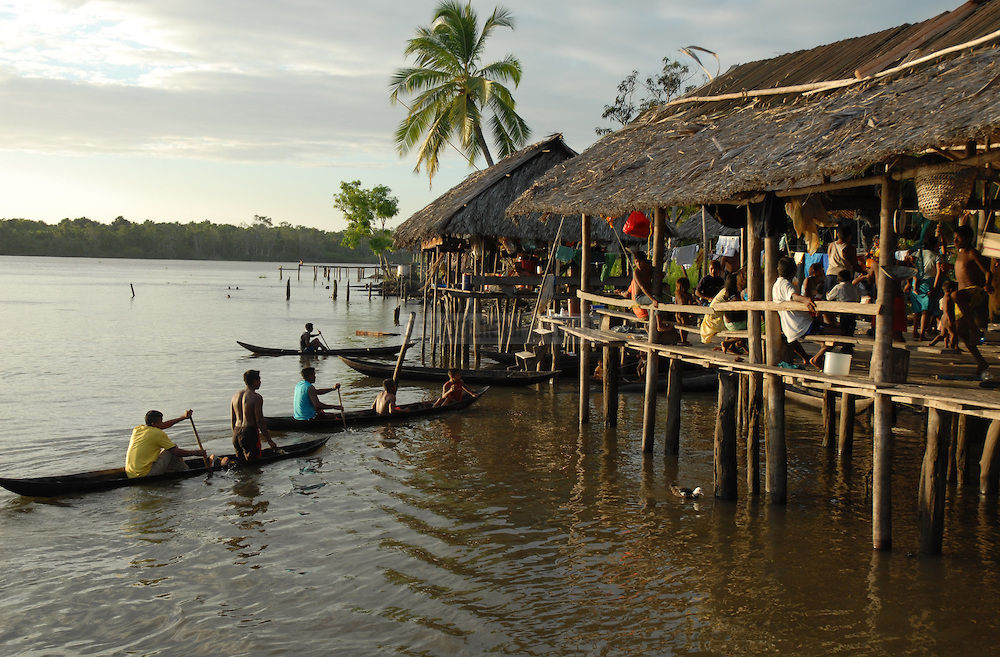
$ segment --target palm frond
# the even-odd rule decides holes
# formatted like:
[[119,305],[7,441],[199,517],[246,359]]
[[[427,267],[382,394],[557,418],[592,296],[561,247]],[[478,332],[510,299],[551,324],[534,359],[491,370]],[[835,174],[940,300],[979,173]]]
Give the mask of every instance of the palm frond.
[[[716,77],[717,77],[721,69],[721,61],[716,53],[707,49],[697,46],[687,46],[689,47],[680,48],[679,51],[691,57],[703,70],[711,82]],[[700,51],[711,55],[716,59],[717,65],[717,71],[715,76],[712,75],[704,65],[694,51]]]

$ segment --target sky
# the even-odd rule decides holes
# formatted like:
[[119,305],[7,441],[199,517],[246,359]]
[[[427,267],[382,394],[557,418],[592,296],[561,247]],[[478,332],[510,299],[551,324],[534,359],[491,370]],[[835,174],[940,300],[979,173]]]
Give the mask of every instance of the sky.
[[[474,171],[456,151],[447,152],[431,185],[425,172],[414,173],[415,155],[399,156],[392,136],[406,109],[389,101],[388,80],[398,68],[409,65],[403,50],[417,27],[430,25],[436,0],[0,0],[0,218],[26,218],[51,223],[84,216],[107,224],[120,215],[131,221],[247,223],[259,214],[280,222],[338,231],[347,223],[331,203],[342,182],[360,180],[365,189],[386,184],[399,200],[399,214],[387,225],[396,226]],[[558,132],[579,153],[596,141],[595,127],[613,127],[600,116],[615,97],[618,83],[634,69],[644,76],[659,72],[664,56],[700,68],[678,49],[694,45],[718,53],[722,72],[732,66],[925,19],[960,6],[964,0],[716,0],[706,3],[683,0],[507,0],[503,2],[472,0],[482,22],[499,4],[512,12],[516,29],[496,29],[482,58],[485,64],[514,54],[524,67],[521,83],[514,91],[518,111],[532,129],[530,144]],[[701,60],[715,73],[716,62],[709,56]]]

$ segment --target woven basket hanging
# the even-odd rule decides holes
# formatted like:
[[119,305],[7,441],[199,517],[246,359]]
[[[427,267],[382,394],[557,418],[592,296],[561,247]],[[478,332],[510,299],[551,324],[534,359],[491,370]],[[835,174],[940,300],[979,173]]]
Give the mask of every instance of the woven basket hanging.
[[958,217],[964,210],[968,202],[976,180],[976,169],[960,165],[950,165],[938,169],[932,173],[918,175],[915,180],[919,209],[926,218],[939,221]]

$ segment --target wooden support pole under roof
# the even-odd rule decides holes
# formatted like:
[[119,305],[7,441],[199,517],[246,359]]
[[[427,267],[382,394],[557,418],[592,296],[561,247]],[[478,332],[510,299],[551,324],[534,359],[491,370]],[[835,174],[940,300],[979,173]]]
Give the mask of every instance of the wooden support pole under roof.
[[[654,446],[656,422],[655,412],[656,408],[659,356],[654,352],[650,351],[647,357],[643,413],[642,450],[644,454],[652,453]],[[654,213],[653,232],[652,238],[653,248],[651,284],[654,296],[659,298],[662,283],[665,237],[665,224],[666,212],[664,208],[657,208]],[[651,344],[659,343],[659,332],[657,328],[656,311],[650,311],[649,316],[647,341]]]
[[[758,495],[760,491],[760,444],[763,397],[763,375],[759,372],[753,372],[748,375],[748,403],[746,425],[747,488],[750,495]],[[753,206],[747,205],[747,292],[749,301],[763,301],[763,270],[760,265],[764,247],[763,241],[755,229],[755,217]],[[752,364],[763,364],[763,342],[761,332],[762,312],[751,310],[748,314],[748,361]]]
[[[580,388],[579,397],[579,421],[581,425],[589,423],[590,419],[590,387],[589,383],[590,363],[590,343],[582,339],[579,344],[579,360],[580,364],[579,377]],[[590,215],[583,214],[581,220],[581,272],[580,291],[589,292],[589,273],[591,265],[590,258]],[[585,298],[581,298],[580,307],[580,322],[581,328],[589,328],[587,319],[590,313],[591,302]]]
[[[894,266],[897,241],[894,224],[899,198],[899,183],[886,175],[883,179],[881,197],[879,270],[877,274],[877,297],[880,311],[876,318],[875,341],[870,368],[873,380],[878,384],[891,382],[892,362],[892,340],[894,308],[895,284],[885,273],[886,268]],[[872,531],[873,547],[878,550],[890,550],[892,546],[892,528],[891,487],[894,440],[892,427],[893,403],[889,395],[876,391],[873,407],[873,526]]]
[[[785,431],[785,386],[782,376],[767,374],[765,380],[766,417],[765,440],[765,488],[770,504],[785,504],[787,500],[787,449]],[[776,366],[784,359],[784,340],[781,334],[780,321],[776,310],[766,313],[766,329],[767,365]],[[772,292],[774,283],[777,277],[777,264],[780,257],[780,251],[778,247],[778,237],[766,237],[765,241],[765,270],[764,293],[766,301],[772,301]]]

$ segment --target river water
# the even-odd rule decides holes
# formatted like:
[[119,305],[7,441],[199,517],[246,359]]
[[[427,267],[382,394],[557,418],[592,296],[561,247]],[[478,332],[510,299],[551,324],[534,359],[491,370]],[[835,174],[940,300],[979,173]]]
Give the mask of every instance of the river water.
[[[0,493],[0,644],[5,655],[828,655],[994,655],[1000,638],[1000,524],[996,499],[981,500],[972,488],[950,488],[943,557],[915,557],[917,480],[923,441],[920,417],[901,413],[894,474],[894,551],[880,554],[871,550],[870,437],[860,428],[855,455],[845,464],[819,446],[820,424],[814,412],[789,407],[789,503],[776,508],[741,492],[738,503],[715,502],[711,494],[715,395],[690,395],[684,402],[681,456],[641,457],[641,397],[625,396],[617,429],[602,427],[599,393],[593,397],[592,425],[578,427],[573,383],[522,389],[493,389],[467,414],[336,434],[310,458],[167,484],[45,500]],[[234,342],[293,347],[305,321],[313,321],[331,344],[388,345],[402,338],[356,337],[358,329],[392,331],[395,300],[345,299],[342,279],[338,301],[309,272],[292,279],[290,301],[275,264],[0,257],[0,476],[34,476],[110,467],[121,463],[131,428],[153,407],[173,418],[190,407],[207,450],[229,452],[228,405],[247,368],[261,369],[266,414],[288,414],[300,359],[252,357]],[[380,384],[329,358],[315,359],[320,387],[341,381],[347,406],[369,406]],[[677,499],[668,488],[674,482],[710,490],[699,501]],[[434,396],[437,386],[409,385],[400,391],[400,402]],[[190,426],[183,422],[167,432],[181,447],[195,446]],[[315,437],[286,433],[278,444]]]

